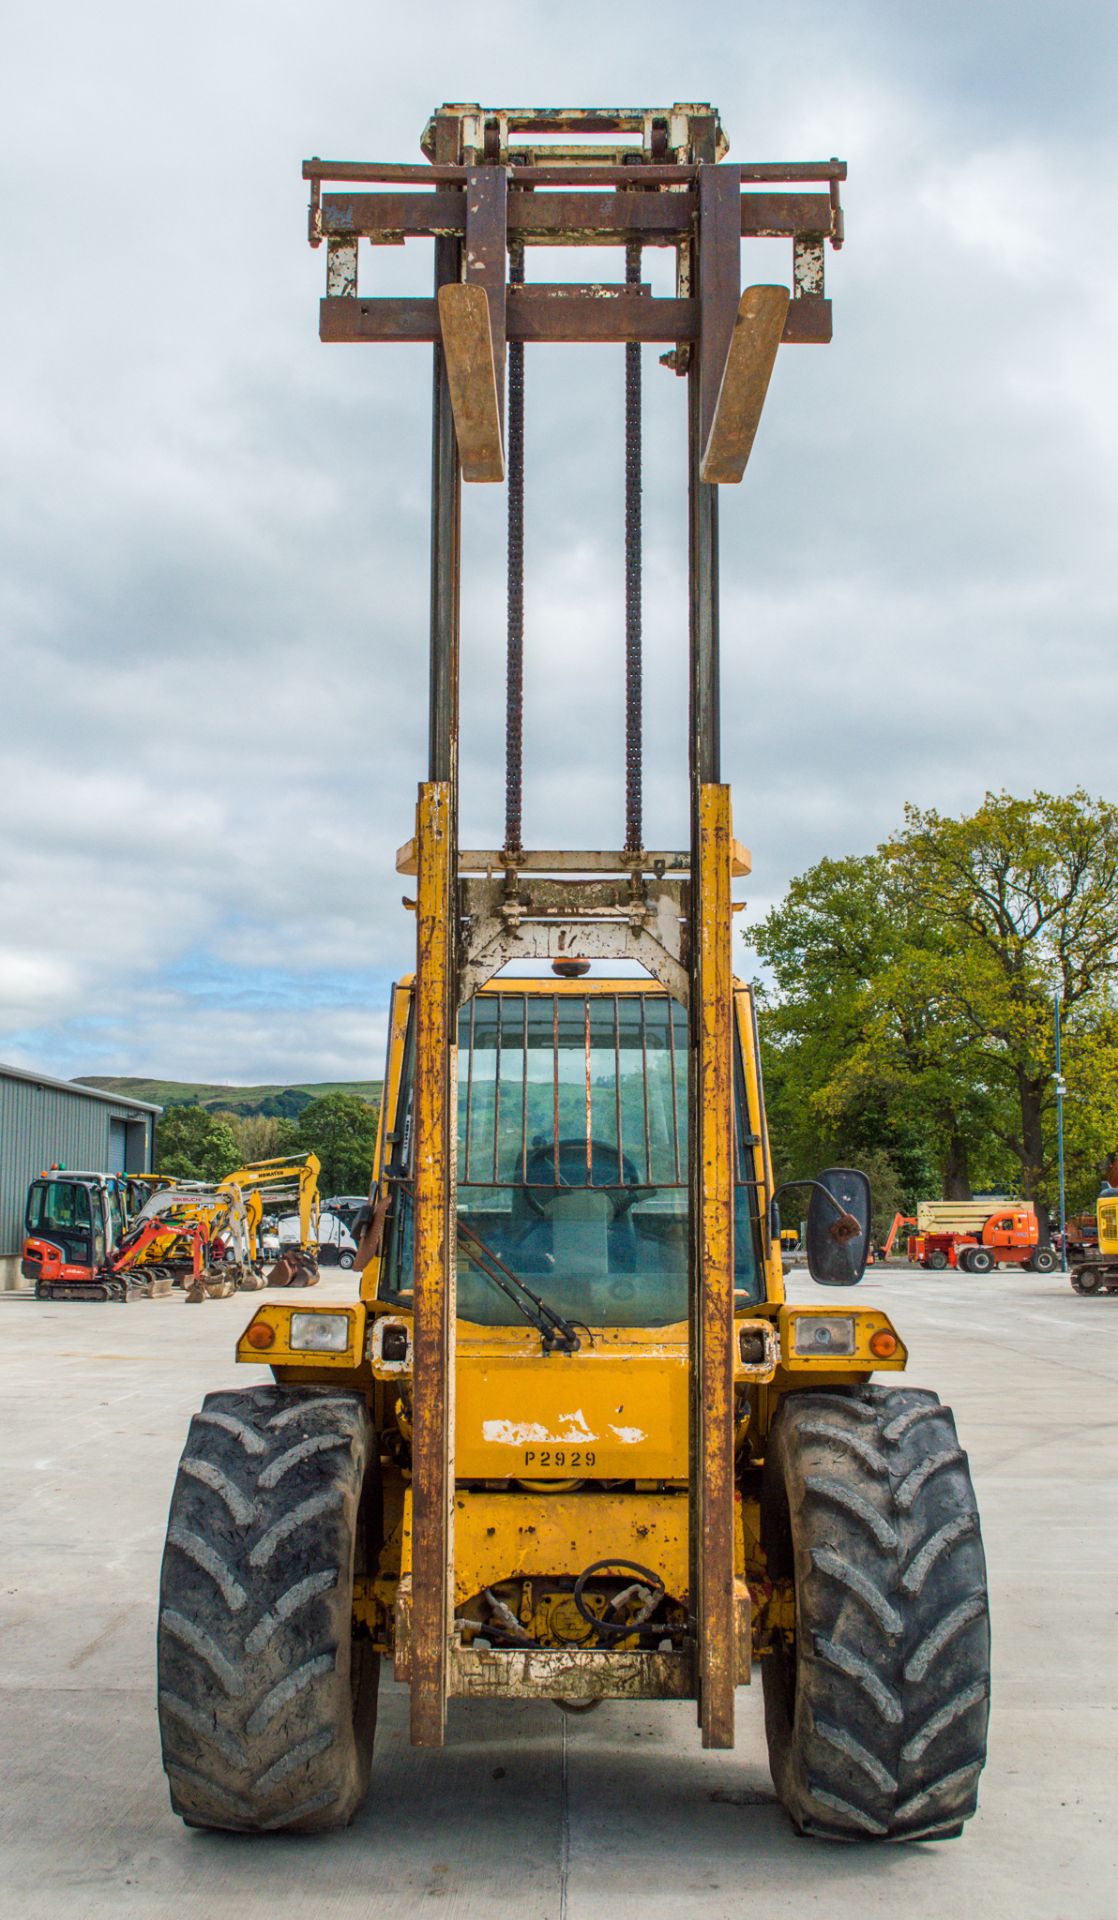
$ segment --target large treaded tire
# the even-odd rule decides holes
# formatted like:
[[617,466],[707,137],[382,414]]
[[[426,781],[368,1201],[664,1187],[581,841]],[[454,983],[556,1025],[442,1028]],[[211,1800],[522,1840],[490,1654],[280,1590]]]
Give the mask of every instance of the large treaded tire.
[[367,1792],[375,1724],[379,1661],[366,1637],[353,1633],[353,1578],[370,1564],[380,1535],[378,1454],[367,1406],[360,1394],[325,1389],[261,1387],[210,1394],[191,1423],[172,1498],[161,1580],[158,1637],[158,1705],[163,1754],[174,1809],[189,1825],[246,1832],[317,1832],[348,1825]]
[[780,1798],[800,1832],[835,1839],[917,1840],[953,1837],[974,1810],[986,1750],[990,1643],[985,1563],[967,1458],[958,1446],[953,1416],[932,1393],[867,1387],[848,1392],[820,1391],[788,1395],[775,1421],[764,1469],[761,1528],[771,1577],[794,1580],[797,1622],[794,1647],[783,1639],[762,1662],[769,1763]]

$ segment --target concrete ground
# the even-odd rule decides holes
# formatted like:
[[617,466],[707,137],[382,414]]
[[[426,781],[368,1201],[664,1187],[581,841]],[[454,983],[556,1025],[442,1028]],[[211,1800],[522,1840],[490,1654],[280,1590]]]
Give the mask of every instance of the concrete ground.
[[[154,1605],[167,1499],[188,1418],[206,1389],[245,1382],[231,1358],[234,1335],[252,1305],[243,1298],[186,1309],[181,1298],[124,1306],[41,1305],[8,1294],[0,1305],[4,1472],[0,1488],[0,1685],[3,1689],[0,1911],[5,1920],[164,1920],[431,1914],[523,1920],[741,1916],[928,1920],[979,1913],[982,1920],[1110,1920],[1118,1911],[1118,1851],[1113,1807],[1118,1751],[1118,1649],[1115,1628],[1118,1298],[1078,1299],[1059,1276],[941,1277],[872,1273],[859,1297],[887,1305],[911,1346],[911,1383],[936,1387],[955,1407],[982,1504],[993,1591],[995,1667],[991,1751],[977,1816],[957,1842],[882,1849],[798,1841],[772,1795],[763,1742],[760,1687],[740,1691],[738,1750],[703,1754],[688,1705],[606,1706],[582,1720],[533,1704],[455,1703],[443,1752],[409,1749],[404,1690],[384,1686],[371,1795],[350,1831],[327,1839],[253,1839],[188,1832],[170,1813],[159,1761],[153,1678]],[[343,1297],[353,1282],[338,1275],[318,1291]]]

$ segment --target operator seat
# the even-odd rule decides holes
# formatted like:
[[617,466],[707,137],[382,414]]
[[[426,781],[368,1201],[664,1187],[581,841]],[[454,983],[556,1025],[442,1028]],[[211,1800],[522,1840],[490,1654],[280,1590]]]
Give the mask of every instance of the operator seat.
[[550,1141],[534,1144],[527,1157],[525,1185],[516,1189],[514,1205],[519,1227],[514,1240],[531,1262],[540,1261],[545,1269],[555,1264],[560,1246],[563,1271],[592,1280],[633,1272],[637,1263],[637,1240],[631,1212],[637,1181],[635,1165],[609,1143],[592,1141],[591,1154],[595,1185],[588,1184],[586,1141],[581,1139],[559,1141],[558,1152]]

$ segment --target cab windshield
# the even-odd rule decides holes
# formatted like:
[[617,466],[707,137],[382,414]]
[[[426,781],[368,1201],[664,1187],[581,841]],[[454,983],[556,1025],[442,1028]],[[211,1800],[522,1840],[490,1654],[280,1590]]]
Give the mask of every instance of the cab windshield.
[[89,1186],[76,1181],[51,1179],[34,1182],[29,1191],[25,1223],[27,1234],[43,1237],[61,1247],[68,1260],[88,1262],[92,1256],[92,1233],[91,1192]]
[[[479,994],[461,1011],[458,1036],[457,1207],[459,1216],[496,1256],[563,1316],[593,1326],[649,1326],[684,1321],[688,1314],[689,1227],[687,1148],[688,1042],[686,1011],[662,993],[521,993],[501,991]],[[413,1246],[410,1177],[410,1068],[406,1062],[396,1162],[388,1171],[397,1178],[381,1293],[393,1299],[410,1295]],[[739,1072],[736,1105],[735,1289],[741,1306],[759,1298],[755,1230]],[[457,1308],[460,1319],[491,1325],[514,1324],[517,1311],[458,1245]]]

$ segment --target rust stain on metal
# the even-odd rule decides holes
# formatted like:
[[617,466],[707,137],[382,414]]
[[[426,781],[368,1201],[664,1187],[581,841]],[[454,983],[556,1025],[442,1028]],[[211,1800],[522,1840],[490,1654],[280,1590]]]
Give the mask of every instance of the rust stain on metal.
[[413,1589],[411,1663],[411,1732],[414,1745],[441,1746],[445,1726],[446,1672],[451,1554],[454,1278],[449,1243],[451,1118],[450,1099],[451,1015],[450,889],[452,817],[450,783],[439,781],[421,785],[417,821],[418,869],[414,1182],[415,1186],[414,1273]]
[[454,1696],[489,1698],[579,1699],[600,1698],[658,1699],[691,1697],[693,1692],[693,1666],[689,1653],[530,1648],[495,1651],[454,1645],[451,1656],[451,1690]]
[[707,484],[735,484],[741,481],[753,446],[787,316],[790,295],[783,286],[757,285],[745,289],[741,296],[719,389],[713,418],[701,463],[700,478]]
[[697,1236],[699,1261],[695,1364],[697,1396],[696,1455],[692,1485],[697,1518],[696,1621],[701,1731],[704,1747],[730,1747],[734,1738],[734,1693],[738,1667],[734,1574],[733,1292],[733,1178],[732,983],[730,887],[732,836],[729,787],[705,782],[699,792],[698,1003],[695,1012],[699,1182]]
[[506,475],[488,298],[482,285],[450,283],[439,288],[438,301],[444,355],[463,480],[468,482],[501,483]]

